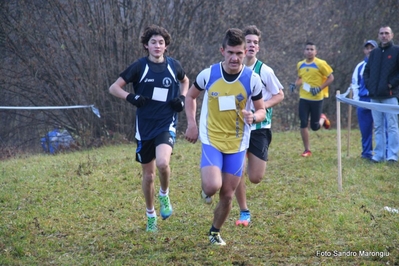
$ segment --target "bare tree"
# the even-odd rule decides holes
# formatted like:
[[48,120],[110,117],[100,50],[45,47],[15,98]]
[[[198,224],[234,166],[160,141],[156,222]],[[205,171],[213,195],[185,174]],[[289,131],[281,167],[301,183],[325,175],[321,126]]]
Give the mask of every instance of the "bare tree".
[[[295,64],[303,58],[303,45],[309,39],[317,44],[320,56],[333,66],[335,79],[330,92],[330,98],[325,100],[324,110],[332,117],[335,113],[335,90],[346,91],[354,66],[362,59],[361,46],[366,39],[376,39],[379,25],[390,24],[395,32],[399,19],[395,13],[398,8],[398,2],[394,0],[345,1],[341,0],[315,1],[300,0],[270,1],[222,0],[218,1],[196,0],[156,0],[152,1],[114,0],[92,0],[84,1],[62,0],[20,0],[0,1],[0,106],[49,106],[94,105],[99,108],[102,118],[97,118],[90,110],[80,109],[31,111],[27,110],[0,110],[0,146],[39,147],[39,137],[55,126],[65,127],[78,137],[85,146],[98,145],[115,132],[132,140],[134,135],[134,110],[129,104],[109,95],[108,88],[118,77],[120,72],[135,60],[146,55],[140,43],[140,36],[144,28],[151,24],[158,24],[168,29],[172,36],[172,42],[167,53],[181,62],[191,82],[202,69],[223,59],[219,50],[224,32],[231,27],[242,28],[249,24],[255,24],[263,31],[260,58],[274,69],[277,76],[285,87],[296,78]],[[297,108],[298,95],[287,91],[285,100],[275,108],[273,126],[276,131],[298,128]],[[178,131],[182,132],[185,127],[185,115],[181,112]]]

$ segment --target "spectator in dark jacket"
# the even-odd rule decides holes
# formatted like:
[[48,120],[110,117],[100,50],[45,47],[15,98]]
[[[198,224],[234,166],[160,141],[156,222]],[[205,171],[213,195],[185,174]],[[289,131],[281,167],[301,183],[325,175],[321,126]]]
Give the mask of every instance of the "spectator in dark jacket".
[[[394,35],[390,26],[382,26],[379,30],[378,38],[380,42],[379,47],[374,49],[371,53],[363,74],[365,84],[369,91],[371,102],[383,104],[398,105],[399,87],[399,46],[394,45],[392,40]],[[375,142],[374,154],[372,158],[372,162],[380,162],[384,161],[393,162],[398,162],[399,141],[398,116],[399,115],[387,112],[383,112],[383,107],[380,111],[372,110],[372,114],[374,122]]]

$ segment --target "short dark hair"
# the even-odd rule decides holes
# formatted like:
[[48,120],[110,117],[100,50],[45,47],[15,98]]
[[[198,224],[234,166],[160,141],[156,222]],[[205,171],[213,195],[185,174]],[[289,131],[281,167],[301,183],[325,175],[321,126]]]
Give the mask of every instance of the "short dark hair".
[[241,30],[237,28],[231,28],[226,31],[225,36],[222,43],[222,47],[225,48],[226,48],[227,44],[229,46],[236,46],[244,44],[245,47],[245,37],[242,30]]
[[245,36],[250,35],[254,35],[258,36],[259,42],[261,41],[261,31],[254,25],[250,25],[248,26],[243,29],[244,35]]
[[165,46],[168,46],[171,42],[171,36],[166,29],[160,26],[156,25],[151,25],[145,28],[143,33],[141,36],[141,42],[145,50],[148,51],[148,49],[143,45],[148,45],[148,43],[152,36],[157,35],[159,35],[163,37],[165,41]]
[[380,28],[380,29],[383,28],[389,28],[391,32],[392,34],[393,32],[392,28],[388,25],[387,24],[383,24]]
[[310,45],[315,47],[315,50],[317,50],[317,46],[312,42],[311,41],[307,41],[305,45],[305,50],[306,48],[306,46]]

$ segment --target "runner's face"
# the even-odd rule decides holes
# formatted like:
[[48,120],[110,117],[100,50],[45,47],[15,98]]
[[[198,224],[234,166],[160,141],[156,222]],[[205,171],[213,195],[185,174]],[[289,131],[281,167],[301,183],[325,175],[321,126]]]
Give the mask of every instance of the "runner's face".
[[151,37],[147,45],[144,46],[148,49],[149,55],[151,57],[153,57],[157,59],[161,58],[164,54],[167,47],[166,47],[164,38],[160,35],[155,35]]
[[306,45],[304,53],[306,59],[311,60],[313,60],[315,57],[317,53],[315,45]]
[[251,58],[256,57],[256,56],[259,51],[259,38],[258,36],[253,34],[250,34],[245,36],[247,52],[246,55],[247,58]]
[[242,45],[232,46],[227,45],[225,48],[221,48],[222,55],[224,56],[224,61],[223,63],[224,69],[227,73],[232,74],[236,74],[241,71],[243,63],[244,58],[246,53],[245,44],[243,43]]

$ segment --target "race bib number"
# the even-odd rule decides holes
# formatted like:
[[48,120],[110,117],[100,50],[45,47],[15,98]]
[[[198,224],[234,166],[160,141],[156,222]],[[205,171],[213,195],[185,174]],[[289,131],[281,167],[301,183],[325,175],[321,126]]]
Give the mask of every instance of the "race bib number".
[[158,87],[154,87],[152,98],[152,100],[163,102],[166,102],[168,93],[168,89]]
[[233,95],[229,96],[222,96],[218,98],[219,106],[219,111],[236,110],[235,97],[236,96]]

